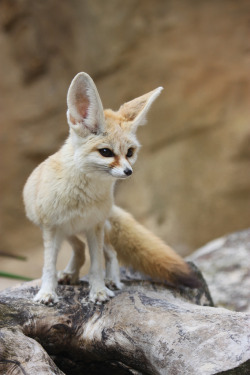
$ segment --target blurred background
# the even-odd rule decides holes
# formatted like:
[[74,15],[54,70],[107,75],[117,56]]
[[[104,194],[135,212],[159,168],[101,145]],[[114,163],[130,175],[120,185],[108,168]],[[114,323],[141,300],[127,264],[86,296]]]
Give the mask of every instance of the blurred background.
[[170,244],[182,255],[186,255],[218,236],[249,227],[250,219],[250,2],[246,0],[223,0],[217,1],[197,0],[46,0],[41,1],[25,0],[0,0],[0,65],[1,229],[1,252],[26,256],[28,261],[23,262],[0,256],[0,269],[39,278],[42,267],[42,242],[40,230],[28,221],[25,217],[21,194],[25,181],[35,166],[57,150],[69,134],[66,119],[66,95],[69,84],[76,73],[84,71],[90,74],[96,83],[105,108],[118,109],[121,104],[160,86],[165,88],[161,95],[153,105],[146,126],[140,128],[138,137],[143,146],[132,178],[117,185],[115,202],[129,211],[142,223]]

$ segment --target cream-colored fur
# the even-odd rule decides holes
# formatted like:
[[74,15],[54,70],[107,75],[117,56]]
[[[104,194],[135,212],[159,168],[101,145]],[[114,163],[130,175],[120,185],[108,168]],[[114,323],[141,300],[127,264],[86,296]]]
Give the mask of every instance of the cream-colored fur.
[[[32,173],[25,184],[23,195],[27,217],[42,229],[44,244],[44,264],[41,288],[34,300],[47,304],[59,301],[56,292],[57,282],[74,284],[78,281],[80,268],[85,262],[84,244],[76,234],[85,234],[89,249],[91,262],[89,278],[89,300],[100,303],[115,295],[105,284],[102,263],[104,253],[106,264],[106,281],[120,290],[123,286],[120,280],[119,267],[117,257],[124,263],[155,278],[193,287],[198,285],[188,265],[175,252],[145,228],[135,221],[131,215],[114,205],[113,191],[116,180],[126,178],[132,174],[132,166],[135,162],[140,145],[136,137],[137,127],[145,123],[148,110],[161,91],[161,87],[122,105],[118,111],[103,110],[102,103],[94,83],[87,73],[79,73],[73,80],[69,88],[67,99],[68,108],[67,117],[70,129],[69,136],[62,148],[42,163]],[[56,268],[57,255],[63,240],[67,240],[71,244],[73,251],[70,261],[65,270],[57,275]]]
[[125,104],[116,112],[109,110],[103,111],[102,103],[95,85],[90,76],[85,73],[79,73],[73,80],[69,88],[67,99],[68,108],[67,117],[70,129],[69,137],[61,149],[38,166],[29,177],[24,188],[23,195],[27,217],[42,229],[44,244],[44,264],[41,288],[34,300],[45,303],[56,302],[58,298],[56,292],[57,280],[56,263],[57,255],[63,240],[68,240],[73,249],[73,255],[67,267],[59,276],[60,282],[77,282],[79,275],[79,270],[84,261],[84,244],[75,236],[84,232],[89,247],[91,263],[89,278],[90,290],[89,297],[92,302],[102,302],[113,296],[113,292],[105,286],[102,262],[103,248],[105,255],[107,267],[106,276],[119,288],[123,287],[120,281],[118,264],[115,251],[108,241],[104,244],[104,227],[108,236],[110,223],[107,221],[114,205],[113,198],[114,185],[116,180],[126,178],[132,173],[132,166],[136,159],[139,143],[136,138],[137,127],[145,122],[147,113],[152,103],[160,93],[162,88],[157,89],[143,96]]

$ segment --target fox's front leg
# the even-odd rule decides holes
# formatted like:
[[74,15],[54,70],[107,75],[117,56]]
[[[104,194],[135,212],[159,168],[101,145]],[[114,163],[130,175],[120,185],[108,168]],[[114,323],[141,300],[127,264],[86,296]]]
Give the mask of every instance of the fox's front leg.
[[90,288],[89,297],[90,301],[95,302],[103,302],[114,296],[114,293],[105,286],[104,279],[102,261],[103,263],[103,254],[104,234],[104,230],[103,225],[99,225],[92,229],[86,233],[89,249],[91,263],[89,277],[89,282]]
[[56,293],[57,282],[57,278],[56,265],[58,251],[61,245],[62,239],[54,229],[43,229],[44,253],[44,263],[41,288],[34,298],[34,300],[45,304],[54,303],[58,301],[58,297]]

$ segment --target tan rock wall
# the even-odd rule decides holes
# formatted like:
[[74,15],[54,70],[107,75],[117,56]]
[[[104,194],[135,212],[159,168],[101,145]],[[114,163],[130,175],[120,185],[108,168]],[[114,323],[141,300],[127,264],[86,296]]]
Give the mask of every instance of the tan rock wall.
[[227,0],[216,2],[188,0],[150,0],[142,1],[130,0],[86,1],[46,0],[35,2],[31,0],[2,0],[0,4],[0,63],[1,193],[2,245],[5,250],[15,251],[16,246],[33,246],[40,241],[39,232],[25,220],[21,198],[22,187],[28,175],[36,165],[59,147],[67,135],[66,112],[66,91],[73,76],[80,71],[86,71],[93,76],[102,97],[105,107],[118,108],[121,103],[162,85],[165,89],[153,107],[147,125],[139,130],[139,138],[143,146],[136,168],[136,172],[130,180],[118,185],[116,196],[117,202],[130,211],[142,222],[184,254],[214,238],[249,226],[250,215],[250,3],[246,0]]

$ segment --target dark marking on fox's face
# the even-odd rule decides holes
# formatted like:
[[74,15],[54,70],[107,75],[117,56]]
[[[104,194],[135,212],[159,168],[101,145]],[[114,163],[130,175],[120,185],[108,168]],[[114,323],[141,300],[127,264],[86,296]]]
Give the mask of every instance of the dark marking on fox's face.
[[114,156],[114,160],[113,162],[109,164],[110,168],[114,168],[120,166],[120,157],[117,155]]

